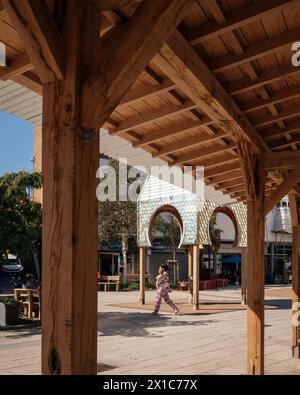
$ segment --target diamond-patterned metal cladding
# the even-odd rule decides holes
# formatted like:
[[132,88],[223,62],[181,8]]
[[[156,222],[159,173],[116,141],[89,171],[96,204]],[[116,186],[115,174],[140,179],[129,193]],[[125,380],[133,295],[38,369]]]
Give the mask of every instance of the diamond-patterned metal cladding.
[[[196,244],[203,245],[211,245],[209,234],[209,222],[213,213],[218,206],[215,202],[207,200],[201,200],[193,193],[177,187],[169,183],[150,176],[146,181],[137,204],[138,247],[150,247],[151,245],[149,238],[149,228],[152,220],[158,210],[165,206],[171,206],[176,209],[181,217],[183,225],[183,232],[181,242],[182,245]],[[247,247],[247,211],[246,206],[242,203],[234,203],[226,206],[230,208],[237,221],[238,227],[237,247]]]

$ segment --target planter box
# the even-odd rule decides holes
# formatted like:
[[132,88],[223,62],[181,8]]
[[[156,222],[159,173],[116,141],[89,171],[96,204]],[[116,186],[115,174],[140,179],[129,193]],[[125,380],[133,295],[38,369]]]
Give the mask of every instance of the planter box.
[[16,324],[19,322],[19,318],[20,308],[17,306],[11,306],[9,305],[4,307],[6,307],[6,324],[13,325],[11,324]]

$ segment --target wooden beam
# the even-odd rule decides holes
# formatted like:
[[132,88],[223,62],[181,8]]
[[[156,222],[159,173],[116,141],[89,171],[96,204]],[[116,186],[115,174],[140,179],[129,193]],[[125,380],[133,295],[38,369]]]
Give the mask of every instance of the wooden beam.
[[27,73],[15,75],[12,78],[14,81],[32,91],[40,95],[44,94],[43,93],[43,87],[39,78],[35,75],[29,72],[27,72]]
[[284,148],[286,148],[295,144],[296,144],[300,143],[300,132],[294,134],[288,139],[287,140],[287,136],[275,141],[269,143],[270,148],[273,150],[279,149],[281,150]]
[[140,296],[139,300],[140,304],[144,305],[145,303],[145,249],[144,247],[140,247],[139,250],[139,259],[140,265],[139,269],[140,275],[140,279],[139,283],[140,289]]
[[58,79],[62,79],[64,75],[64,53],[65,49],[62,43],[61,35],[53,19],[50,11],[45,1],[41,0],[24,0],[20,1],[10,0],[2,0],[4,6],[16,30],[24,44],[31,60],[42,82],[46,83],[54,81]]
[[299,152],[297,151],[282,151],[280,152],[271,152],[263,154],[263,165],[265,169],[265,170],[269,170],[283,168],[292,168],[299,164],[300,160]]
[[117,9],[122,7],[133,6],[137,5],[143,1],[144,0],[93,0],[93,1],[97,6],[100,12],[101,11],[102,12],[110,10]]
[[220,190],[225,190],[227,194],[228,193],[231,194],[229,193],[243,192],[245,195],[245,188],[244,184],[239,184],[241,185],[238,185],[230,187],[224,188],[220,188]]
[[[209,177],[208,180],[210,180],[206,182],[206,185],[213,185],[218,184],[231,180],[237,179],[241,177],[241,171],[239,170],[234,170],[232,171],[226,172],[225,174],[223,173],[219,175],[217,175],[213,177]],[[206,172],[205,174],[205,178],[207,178]]]
[[209,21],[200,25],[190,29],[187,33],[187,39],[193,45],[199,44],[215,38],[221,35],[232,31],[235,29],[239,28],[259,19],[267,17],[277,11],[285,8],[285,7],[297,4],[297,0],[289,1],[291,0],[275,0],[273,1],[262,1],[254,3],[248,6],[244,6],[231,12],[225,22],[221,24]]
[[261,135],[267,140],[271,140],[275,137],[292,133],[298,131],[300,131],[300,120],[295,120],[297,121],[292,121],[287,124],[285,128],[278,128],[280,127],[274,128],[274,127],[266,129],[262,129],[261,131]]
[[248,344],[247,349],[248,375],[260,375],[264,374],[264,281],[265,273],[264,252],[265,242],[264,215],[263,211],[264,197],[265,173],[261,164],[261,159],[257,157],[252,156],[249,164],[253,165],[248,170],[254,174],[247,178],[255,180],[254,189],[248,193],[247,212],[247,273],[247,341]]
[[277,188],[273,194],[266,200],[263,207],[264,211],[263,211],[265,216],[269,213],[282,198],[287,195],[300,180],[300,165],[298,164],[295,168],[287,177]]
[[182,113],[188,111],[197,107],[197,105],[190,100],[186,100],[186,102],[179,106],[171,105],[157,109],[141,114],[137,116],[120,122],[117,129],[109,131],[111,135],[117,135],[124,132],[141,127],[168,116]]
[[203,166],[205,169],[205,174],[208,173],[209,169],[214,168],[219,168],[220,164],[224,163],[224,167],[230,163],[228,162],[232,163],[233,162],[237,164],[238,160],[237,156],[233,155],[230,153],[224,153],[221,155],[216,155],[215,157],[207,159],[201,158],[198,159],[200,160],[195,160],[195,162],[192,166]]
[[202,133],[198,136],[191,137],[183,139],[171,144],[166,145],[166,146],[161,148],[158,153],[153,156],[155,157],[160,157],[164,155],[167,155],[182,149],[189,148],[206,143],[212,142],[216,140],[219,140],[227,136],[227,132],[219,132],[212,135],[203,135],[203,133]]
[[184,132],[192,130],[204,125],[208,125],[212,122],[208,117],[204,116],[202,120],[197,121],[187,120],[181,122],[167,127],[165,128],[152,130],[140,138],[138,142],[133,143],[133,148],[139,148],[163,139],[169,137],[184,133]]
[[42,308],[42,373],[46,375],[97,375],[97,298],[96,277],[98,261],[98,203],[95,192],[97,187],[96,173],[99,166],[99,136],[96,131],[83,129],[80,123],[80,115],[82,80],[82,69],[86,70],[87,75],[95,69],[94,55],[97,50],[98,36],[100,30],[98,12],[91,2],[85,0],[65,1],[62,29],[65,46],[65,80],[44,84],[43,101],[43,156],[42,160],[43,178],[43,260],[42,283],[43,287]]
[[84,125],[92,119],[96,128],[102,127],[111,114],[115,109],[134,82],[149,63],[152,58],[182,19],[195,0],[157,0],[149,2],[143,2],[129,21],[110,30],[101,40],[101,48],[99,56],[101,59],[99,72],[94,80],[86,83],[84,91],[84,105],[82,111],[82,121]]
[[172,81],[167,78],[161,83],[162,84],[156,85],[148,84],[131,90],[126,94],[120,102],[118,107],[124,105],[131,105],[138,101],[150,99],[151,97],[156,96],[165,92],[167,92],[175,88],[176,88],[176,86]]
[[28,56],[27,53],[22,53],[24,54],[19,55],[14,58],[9,62],[8,63],[7,67],[1,67],[0,70],[0,80],[6,80],[10,79],[14,76],[21,74],[22,74],[33,69],[33,65],[31,64]]
[[291,218],[292,226],[298,226],[300,225],[299,220],[299,206],[298,202],[297,195],[296,193],[289,193],[288,196],[289,197],[290,209]]
[[296,106],[289,107],[279,112],[277,116],[273,116],[272,114],[269,114],[254,120],[254,123],[253,121],[255,127],[261,127],[266,126],[279,121],[281,120],[285,120],[300,114],[300,109],[298,105],[294,105]]
[[290,100],[296,98],[300,96],[300,85],[296,85],[294,86],[288,87],[275,92],[271,94],[269,98],[258,98],[252,99],[241,105],[241,109],[246,113],[252,112],[257,110],[268,106],[271,104],[277,104],[287,100]]
[[285,77],[292,76],[300,72],[300,67],[295,67],[290,63],[287,64],[274,68],[269,69],[260,73],[257,79],[253,81],[252,80],[248,80],[244,78],[240,80],[231,82],[226,87],[227,92],[231,95],[235,95],[243,93],[249,90],[252,90],[271,83],[281,80]]
[[243,178],[240,172],[240,177],[236,179],[230,180],[225,180],[219,183],[219,186],[215,188],[217,190],[222,189],[226,189],[235,186],[239,185],[243,185]]
[[205,178],[206,178],[215,177],[213,176],[221,177],[225,174],[229,173],[238,169],[239,169],[239,160],[236,156],[236,158],[233,157],[235,163],[225,164],[221,166],[219,166],[213,169],[207,170],[205,168]]
[[236,55],[230,54],[219,57],[210,62],[210,68],[214,73],[218,73],[223,72],[261,58],[266,56],[298,40],[300,35],[300,29],[299,27],[284,33],[272,38],[264,40],[252,45],[246,49],[242,55]]
[[5,10],[1,0],[0,1],[0,21],[7,15],[6,10]]
[[222,145],[206,148],[200,149],[190,153],[183,155],[182,155],[175,159],[175,161],[174,165],[178,165],[187,163],[192,162],[198,159],[206,158],[210,156],[213,156],[218,153],[223,152],[229,151],[235,148],[236,147],[235,143],[231,143],[226,146],[220,146]]
[[153,62],[167,75],[175,82],[177,86],[185,92],[189,98],[195,102],[211,119],[219,124],[221,128],[227,132],[236,139],[239,137],[250,141],[258,152],[262,152],[269,149],[266,144],[233,100],[227,94],[222,86],[207,67],[190,45],[177,30],[153,59]]

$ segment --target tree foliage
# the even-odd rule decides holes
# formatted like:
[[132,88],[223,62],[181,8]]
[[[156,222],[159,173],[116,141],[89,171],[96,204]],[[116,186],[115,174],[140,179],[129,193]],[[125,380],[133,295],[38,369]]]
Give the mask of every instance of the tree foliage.
[[163,245],[165,245],[172,254],[172,259],[175,260],[176,256],[176,250],[180,242],[180,238],[181,234],[180,227],[177,220],[175,219],[173,215],[169,215],[165,214],[164,216],[160,215],[156,216],[152,222],[150,229],[150,235],[151,241],[158,236],[161,241]]
[[[117,187],[116,201],[110,201],[108,200],[99,202],[99,240],[101,244],[108,245],[117,241],[118,241],[122,244],[123,248],[128,248],[128,240],[132,239],[136,241],[137,227],[137,207],[136,202],[130,201],[120,201],[118,188]],[[115,169],[116,177],[116,183],[119,184],[119,162],[115,160],[110,159],[107,164]],[[127,187],[134,180],[127,178]]]
[[210,239],[212,244],[211,246],[211,250],[214,257],[217,255],[219,250],[221,246],[222,241],[221,240],[221,236],[223,232],[224,231],[216,227],[217,224],[216,219],[217,219],[217,215],[215,212],[211,217],[209,225]]
[[6,174],[0,177],[0,260],[5,252],[9,250],[20,257],[26,256],[32,249],[35,243],[40,241],[41,237],[42,217],[41,204],[31,201],[30,194],[32,188],[41,188],[42,184],[42,178],[40,173],[31,173],[20,171],[22,172]]

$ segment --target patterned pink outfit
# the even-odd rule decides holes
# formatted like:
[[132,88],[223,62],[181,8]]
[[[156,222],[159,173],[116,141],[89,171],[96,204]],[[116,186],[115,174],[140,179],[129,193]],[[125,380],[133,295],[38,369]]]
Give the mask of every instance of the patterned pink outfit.
[[178,311],[178,308],[170,298],[169,295],[169,290],[170,292],[168,273],[164,273],[159,275],[156,277],[157,292],[155,302],[155,313],[158,313],[161,305],[162,298],[164,299],[165,303],[169,305],[170,307],[176,311]]

